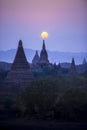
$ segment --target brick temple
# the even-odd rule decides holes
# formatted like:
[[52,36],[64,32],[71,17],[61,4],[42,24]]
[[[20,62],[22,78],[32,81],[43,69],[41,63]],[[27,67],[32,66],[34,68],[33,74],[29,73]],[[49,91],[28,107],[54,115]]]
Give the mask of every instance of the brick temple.
[[23,47],[22,42],[20,39],[18,46],[18,47],[15,58],[12,65],[11,69],[7,76],[5,80],[5,83],[8,87],[9,85],[20,86],[24,86],[28,84],[29,84],[29,82],[33,79],[33,75],[30,69],[30,66],[26,58]]

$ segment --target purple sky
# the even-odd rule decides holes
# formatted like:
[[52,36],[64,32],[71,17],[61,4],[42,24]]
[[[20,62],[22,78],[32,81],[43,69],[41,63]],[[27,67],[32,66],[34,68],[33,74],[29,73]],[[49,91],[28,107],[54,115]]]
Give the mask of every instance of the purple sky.
[[87,0],[0,0],[0,50],[5,50],[13,48],[17,48],[18,40],[22,39],[24,47],[27,48],[35,49],[40,50],[42,45],[42,40],[40,36],[41,31],[46,31],[50,34],[49,35],[48,39],[46,39],[46,45],[48,50],[68,51],[73,52],[87,52]]

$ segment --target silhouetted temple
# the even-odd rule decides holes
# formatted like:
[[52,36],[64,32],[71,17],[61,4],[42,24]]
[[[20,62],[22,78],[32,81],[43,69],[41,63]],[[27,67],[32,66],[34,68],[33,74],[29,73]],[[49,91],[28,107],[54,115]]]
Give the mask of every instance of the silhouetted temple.
[[70,67],[69,74],[71,74],[71,76],[74,75],[78,74],[77,73],[77,71],[75,63],[74,58],[72,58],[72,62]]
[[27,61],[24,51],[21,39],[19,42],[19,43],[16,55],[14,61],[12,65],[11,70],[8,74],[6,78],[5,83],[7,85],[22,86],[27,85],[33,78],[33,76],[30,69],[29,63]]
[[74,58],[72,58],[72,61],[69,71],[68,70],[66,74],[65,71],[67,70],[64,70],[61,66],[59,62],[59,65],[53,64],[50,63],[48,59],[48,56],[45,44],[45,43],[44,39],[43,42],[42,49],[40,53],[40,58],[37,51],[36,52],[34,57],[32,61],[32,64],[30,65],[27,60],[25,55],[22,43],[22,42],[20,39],[16,55],[10,71],[7,76],[4,83],[7,86],[26,86],[36,77],[33,77],[33,74],[34,70],[42,69],[46,67],[49,67],[45,69],[48,69],[44,71],[47,71],[52,70],[49,72],[51,75],[54,69],[55,73],[59,75],[60,73],[60,75],[65,73],[65,75],[69,75],[68,74],[72,76],[72,75],[76,75],[77,73],[77,71],[75,63]]
[[32,65],[33,64],[35,65],[39,63],[39,58],[38,51],[36,51],[35,55],[32,61]]
[[48,56],[45,45],[45,41],[43,39],[43,44],[42,49],[40,55],[40,57],[39,64],[44,65],[48,65],[49,63]]
[[87,63],[85,57],[83,60],[83,64],[86,64]]

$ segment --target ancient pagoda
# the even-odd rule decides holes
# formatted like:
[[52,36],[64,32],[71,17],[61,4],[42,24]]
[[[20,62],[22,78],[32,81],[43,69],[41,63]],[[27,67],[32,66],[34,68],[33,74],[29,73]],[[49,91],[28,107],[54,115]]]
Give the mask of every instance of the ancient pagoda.
[[34,57],[32,61],[33,66],[34,65],[37,65],[39,62],[39,57],[37,49]]
[[85,57],[83,60],[83,64],[86,64],[87,63]]
[[41,49],[40,57],[39,64],[44,65],[48,65],[49,63],[47,51],[46,52],[45,40],[43,40],[42,51]]
[[19,87],[24,86],[26,86],[28,83],[29,85],[29,83],[33,78],[33,76],[30,69],[29,63],[27,61],[24,51],[21,39],[19,42],[19,43],[16,55],[10,71],[7,76],[5,80],[5,84],[8,86],[21,86]]
[[72,62],[69,70],[69,74],[72,76],[77,74],[77,71],[75,63],[74,58],[72,58]]

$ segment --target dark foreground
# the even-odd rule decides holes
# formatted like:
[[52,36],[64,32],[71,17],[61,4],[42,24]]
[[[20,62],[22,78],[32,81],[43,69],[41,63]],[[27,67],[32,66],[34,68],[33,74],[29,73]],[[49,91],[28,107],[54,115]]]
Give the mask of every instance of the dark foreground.
[[44,121],[40,120],[36,121],[20,120],[7,120],[9,121],[3,120],[5,121],[0,121],[0,130],[4,129],[7,130],[87,130],[87,123],[85,122],[66,122],[52,121],[46,121],[42,120]]

